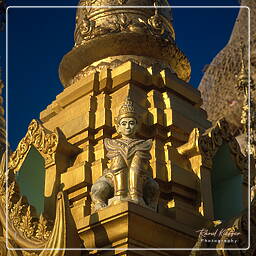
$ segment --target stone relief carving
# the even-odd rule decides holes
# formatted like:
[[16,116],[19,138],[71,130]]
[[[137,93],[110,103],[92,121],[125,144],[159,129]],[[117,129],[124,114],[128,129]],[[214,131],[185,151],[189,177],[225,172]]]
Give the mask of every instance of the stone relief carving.
[[106,169],[104,175],[98,179],[92,187],[91,193],[91,197],[96,211],[109,205],[114,205],[120,203],[120,201],[130,201],[143,206],[146,206],[154,210],[156,210],[159,194],[159,184],[150,177],[150,168],[149,161],[151,157],[150,152],[149,152],[152,146],[152,140],[142,140],[136,137],[136,132],[139,128],[139,117],[136,112],[132,101],[128,97],[120,109],[118,117],[115,120],[117,132],[121,135],[121,139],[105,139],[104,143],[107,150],[107,156],[110,160],[110,164],[108,169]]

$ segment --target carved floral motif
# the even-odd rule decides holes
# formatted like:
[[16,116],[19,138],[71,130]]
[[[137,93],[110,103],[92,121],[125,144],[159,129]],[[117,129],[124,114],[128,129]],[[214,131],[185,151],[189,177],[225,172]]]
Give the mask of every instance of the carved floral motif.
[[10,214],[8,216],[10,220],[11,220],[14,227],[17,228],[20,226],[22,213],[22,209],[23,209],[25,205],[22,204],[22,197],[20,197],[19,201],[17,203],[13,204],[13,205],[10,210]]
[[91,20],[86,16],[83,19],[77,26],[76,33],[75,31],[76,37],[76,42],[75,47],[85,44],[87,41],[99,36],[102,36],[106,34],[125,32],[146,33],[150,34],[154,36],[160,37],[166,34],[165,39],[168,40],[172,40],[174,32],[172,28],[171,32],[164,24],[163,19],[160,15],[155,15],[151,17],[147,20],[138,17],[128,18],[128,15],[122,13],[120,14],[115,14],[112,18],[112,22],[106,25],[103,24],[97,25],[95,21]]
[[47,221],[43,216],[41,213],[39,220],[36,232],[36,238],[38,238],[40,240],[47,240],[49,237],[51,233],[52,232],[48,231],[48,227],[49,223],[47,226]]
[[144,14],[138,10],[130,12],[129,9],[122,9],[122,13],[117,9],[112,9],[107,12],[103,16],[100,10],[89,6],[112,5],[123,5],[127,3],[127,0],[119,0],[111,2],[102,2],[98,0],[83,0],[79,2],[79,6],[87,6],[84,8],[79,8],[77,12],[76,21],[75,42],[75,47],[85,44],[87,41],[99,36],[102,36],[106,34],[124,32],[147,33],[157,37],[161,37],[166,40],[173,41],[174,37],[174,31],[170,21],[160,14],[156,5],[155,10],[155,14],[151,16]]
[[20,226],[19,228],[22,233],[23,231],[23,233],[26,238],[31,238],[33,235],[35,231],[34,225],[32,221],[31,210],[31,206],[28,206],[25,215],[22,216]]

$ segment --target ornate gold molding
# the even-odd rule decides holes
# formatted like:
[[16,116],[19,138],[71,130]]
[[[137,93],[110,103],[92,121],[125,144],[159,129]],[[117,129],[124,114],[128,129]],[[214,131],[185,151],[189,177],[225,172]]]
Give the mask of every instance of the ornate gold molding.
[[32,145],[39,151],[45,160],[45,165],[49,165],[55,162],[55,154],[59,140],[58,132],[51,132],[42,126],[40,122],[34,119],[33,119],[30,124],[27,132],[25,136],[18,145],[17,149],[13,152],[11,156],[8,164],[8,168],[12,170],[18,170],[21,165],[22,164]]
[[[171,21],[164,11],[164,10],[156,8],[160,5],[155,1],[145,1],[145,4],[149,5],[155,3],[155,8],[147,10],[140,9],[134,10],[130,10],[125,4],[129,0],[105,1],[92,0],[88,1],[83,0],[79,2],[79,6],[83,6],[86,8],[79,8],[77,12],[76,21],[75,42],[75,47],[77,47],[96,37],[105,35],[107,34],[125,32],[140,33],[144,34],[145,33],[152,35],[158,38],[161,37],[169,41],[173,41],[175,38],[175,33]],[[88,7],[93,5],[95,6],[120,5],[124,5],[122,9],[108,8],[98,8]],[[141,1],[138,1],[139,6]]]
[[204,133],[199,139],[199,146],[200,152],[202,156],[202,165],[207,168],[212,168],[213,163],[213,159],[215,155],[219,149],[224,143],[228,144],[230,151],[234,158],[235,162],[237,166],[240,170],[242,175],[248,173],[248,161],[246,157],[241,153],[240,147],[238,143],[232,133],[228,123],[225,119],[221,119],[211,128]]
[[[42,248],[45,242],[43,239],[36,238],[35,234],[38,232],[36,227],[40,227],[39,223],[35,217],[31,210],[31,206],[28,205],[26,198],[20,195],[19,189],[17,184],[14,178],[14,173],[10,170],[6,176],[5,170],[6,164],[6,155],[3,156],[0,166],[0,221],[2,225],[6,230],[8,237],[12,238],[22,247],[29,248],[36,245],[38,248]],[[44,229],[48,230],[48,224],[46,220]],[[8,226],[6,226],[6,218],[7,220]],[[48,239],[49,235],[45,238]],[[43,216],[40,217],[43,218]]]
[[[5,158],[4,154],[0,166],[0,223],[6,231],[6,237],[15,243],[14,247],[28,248],[26,249],[42,248],[42,251],[26,251],[25,248],[22,255],[57,256],[67,256],[80,255],[80,251],[53,250],[49,251],[43,248],[81,248],[80,239],[77,232],[70,212],[67,198],[63,192],[59,192],[57,196],[57,201],[54,225],[50,220],[48,220],[41,215],[39,219],[33,214],[33,208],[27,202],[26,198],[20,195],[18,185],[15,180],[13,171],[9,170],[6,176],[5,172],[6,162]],[[4,253],[6,248],[0,241],[0,252]]]
[[[191,67],[189,61],[182,51],[177,46],[175,42],[175,32],[172,23],[172,17],[169,9],[161,8],[163,5],[169,6],[167,1],[163,2],[148,0],[115,0],[111,1],[107,0],[81,0],[77,6],[85,8],[77,8],[75,34],[74,32],[75,45],[73,49],[65,55],[60,64],[59,70],[60,78],[64,86],[67,87],[71,85],[72,81],[77,80],[80,72],[84,73],[84,71],[92,70],[96,71],[95,67],[96,63],[107,66],[109,68],[113,68],[114,63],[106,62],[106,58],[110,57],[114,60],[119,60],[121,56],[130,56],[131,60],[138,61],[138,55],[143,59],[143,62],[150,62],[148,66],[158,63],[164,64],[165,68],[169,68],[175,72],[179,78],[185,81],[189,81],[191,73]],[[137,9],[130,8],[131,5],[144,6],[150,6],[154,4],[154,8],[145,8]],[[122,8],[113,8],[113,6],[122,4]],[[97,7],[102,6],[107,6],[104,8],[93,8],[90,4]],[[72,62],[72,69],[68,68]],[[103,47],[106,45],[111,45],[111,47]]]

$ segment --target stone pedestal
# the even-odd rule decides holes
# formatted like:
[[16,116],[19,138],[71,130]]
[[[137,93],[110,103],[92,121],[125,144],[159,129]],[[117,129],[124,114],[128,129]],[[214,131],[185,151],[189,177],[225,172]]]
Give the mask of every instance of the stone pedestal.
[[[180,251],[162,250],[159,248],[192,248],[197,240],[197,234],[194,229],[189,228],[188,225],[183,224],[176,221],[171,218],[164,216],[149,209],[142,207],[130,202],[124,202],[117,205],[108,207],[95,213],[76,221],[78,231],[80,236],[84,240],[84,245],[88,248],[112,248],[111,253],[107,251],[103,251],[99,249],[92,250],[92,255],[98,255],[99,251],[101,255],[170,255],[188,255],[188,251]],[[158,248],[157,250],[148,252],[144,251],[128,251],[133,248]]]

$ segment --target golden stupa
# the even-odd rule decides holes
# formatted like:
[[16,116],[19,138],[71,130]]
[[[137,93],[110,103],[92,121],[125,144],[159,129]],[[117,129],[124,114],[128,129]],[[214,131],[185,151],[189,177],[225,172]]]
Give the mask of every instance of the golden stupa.
[[[212,125],[207,119],[206,111],[201,108],[202,102],[200,92],[188,83],[191,71],[189,61],[175,43],[175,34],[172,24],[171,9],[159,8],[168,1],[142,0],[81,0],[77,10],[75,36],[75,44],[72,50],[64,56],[60,64],[59,73],[64,89],[48,107],[40,113],[40,120],[32,120],[26,134],[8,160],[7,173],[5,173],[6,159],[4,154],[0,168],[0,215],[1,227],[0,254],[16,256],[35,256],[132,255],[189,255],[193,247],[204,248],[198,239],[199,231],[206,227],[212,228],[219,223],[223,225],[246,209],[248,202],[248,171],[247,158],[241,153],[239,145],[231,133],[229,125],[223,118]],[[235,236],[236,241],[226,246],[247,248],[247,244]],[[133,6],[154,6],[151,8],[137,8]],[[252,168],[251,173],[253,178],[256,172]],[[213,247],[218,247],[218,241]]]

